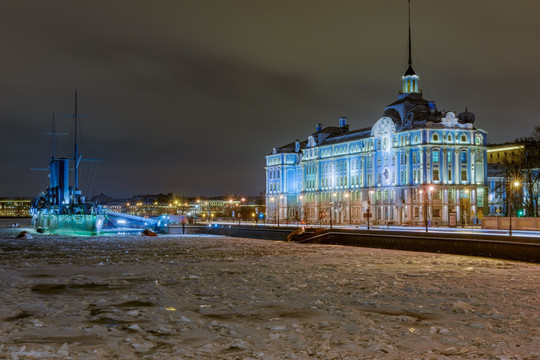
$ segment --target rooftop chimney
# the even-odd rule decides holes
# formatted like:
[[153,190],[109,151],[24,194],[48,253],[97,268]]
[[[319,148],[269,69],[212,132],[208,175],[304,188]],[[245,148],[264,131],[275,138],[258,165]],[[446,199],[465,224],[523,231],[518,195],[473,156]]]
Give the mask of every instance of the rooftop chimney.
[[316,132],[318,132],[322,130],[322,124],[318,123],[316,126]]
[[347,125],[347,117],[340,117],[339,120],[339,127],[346,127]]

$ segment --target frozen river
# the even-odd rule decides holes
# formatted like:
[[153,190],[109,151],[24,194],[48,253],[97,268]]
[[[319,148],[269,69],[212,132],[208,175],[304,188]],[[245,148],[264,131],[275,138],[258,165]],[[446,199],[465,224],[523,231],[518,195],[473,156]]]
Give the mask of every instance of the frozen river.
[[67,237],[33,234],[33,239],[14,239],[20,229],[4,229],[0,233],[0,358],[15,359],[71,358],[78,359],[142,358],[155,359],[508,359],[538,359],[540,355],[539,323],[540,265],[471,257],[325,245],[307,245],[259,240],[204,236],[114,237]]

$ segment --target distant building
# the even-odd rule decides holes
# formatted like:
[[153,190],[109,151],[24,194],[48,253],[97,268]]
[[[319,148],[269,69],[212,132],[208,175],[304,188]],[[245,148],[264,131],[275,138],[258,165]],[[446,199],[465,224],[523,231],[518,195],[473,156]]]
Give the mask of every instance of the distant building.
[[25,197],[18,197],[14,198],[0,198],[0,217],[29,217],[29,211],[31,204],[32,199]]
[[305,139],[274,148],[266,157],[266,204],[268,220],[275,223],[297,221],[327,224],[365,224],[370,216],[373,224],[389,224],[422,225],[428,221],[435,225],[469,224],[487,212],[487,132],[474,128],[475,115],[467,110],[459,114],[438,111],[434,101],[424,100],[419,85],[419,77],[412,68],[409,43],[409,65],[401,80],[401,90],[396,101],[385,107],[381,118],[370,128],[350,130],[346,118],[340,118],[338,126],[323,127],[319,124],[314,132]]
[[521,157],[525,149],[525,144],[515,143],[507,143],[503,144],[489,144],[487,151],[487,158],[488,164],[505,164],[515,162],[518,157]]
[[[489,145],[487,150],[489,195],[488,212],[490,216],[509,216],[510,210],[514,216],[538,216],[540,199],[540,150],[537,142],[526,141],[509,143]],[[513,183],[520,183],[517,187]]]
[[[166,214],[171,215],[185,215],[192,222],[222,219],[227,220],[247,220],[263,220],[265,211],[264,206],[264,199],[261,197],[240,197],[236,196],[200,197],[194,197],[184,198],[175,196],[171,194],[165,195],[162,194],[158,195],[139,195],[123,200],[109,200],[103,205],[107,210],[117,212],[141,216],[147,216],[152,217]],[[100,196],[100,200],[107,197]]]

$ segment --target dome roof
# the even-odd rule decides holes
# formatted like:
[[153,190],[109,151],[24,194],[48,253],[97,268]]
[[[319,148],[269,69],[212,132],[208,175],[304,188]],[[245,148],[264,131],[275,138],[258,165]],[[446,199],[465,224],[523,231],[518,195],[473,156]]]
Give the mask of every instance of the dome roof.
[[458,116],[458,122],[462,124],[469,123],[474,123],[475,119],[475,117],[474,113],[466,111],[468,110],[466,108],[465,112],[460,113]]

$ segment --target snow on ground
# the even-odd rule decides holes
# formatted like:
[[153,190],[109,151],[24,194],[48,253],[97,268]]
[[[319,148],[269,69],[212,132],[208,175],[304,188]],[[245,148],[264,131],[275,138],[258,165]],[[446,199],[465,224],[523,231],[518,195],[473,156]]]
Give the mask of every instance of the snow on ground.
[[204,236],[163,236],[148,238],[140,236],[73,237],[32,234],[34,239],[14,239],[19,230],[2,228],[0,234],[0,358],[21,359],[69,358],[78,359],[363,359],[540,359],[539,314],[540,267],[535,264],[460,256],[323,245],[308,245],[260,240]]

